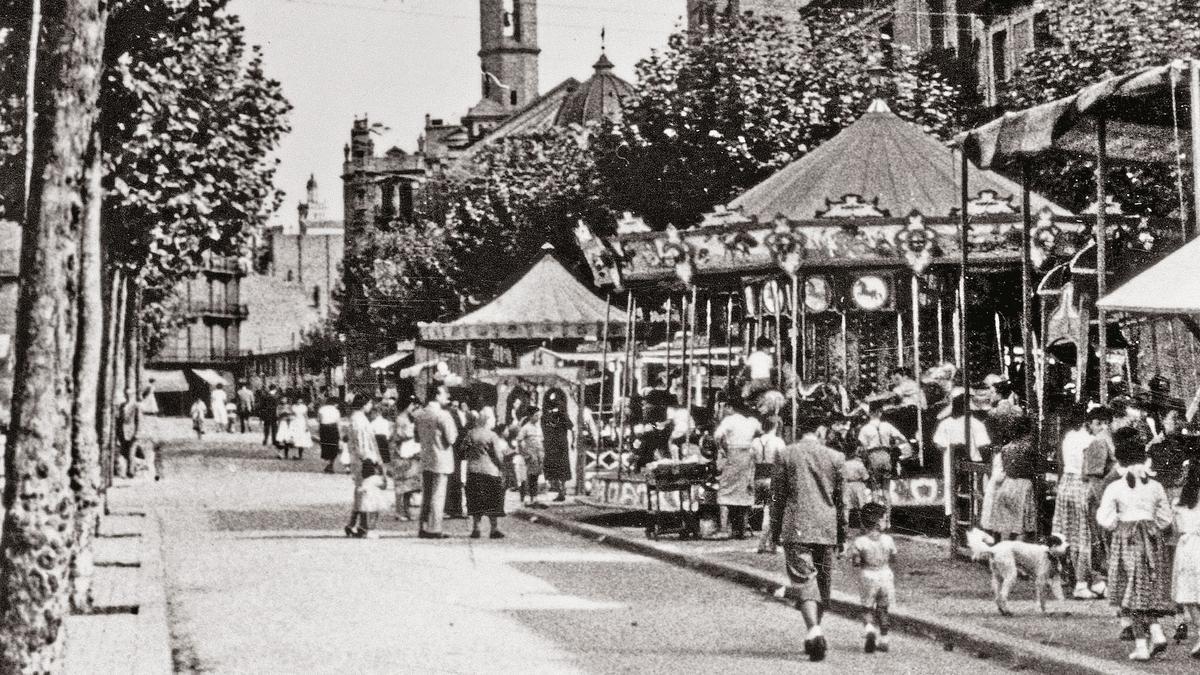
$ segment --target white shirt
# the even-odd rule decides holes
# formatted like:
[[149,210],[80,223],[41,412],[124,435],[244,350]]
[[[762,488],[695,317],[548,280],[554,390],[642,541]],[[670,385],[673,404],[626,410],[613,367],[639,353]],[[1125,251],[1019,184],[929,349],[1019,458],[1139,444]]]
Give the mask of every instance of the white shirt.
[[370,422],[370,428],[373,434],[390,438],[393,430],[393,422],[382,415],[378,415]]
[[778,436],[773,432],[769,432],[754,439],[751,444],[751,450],[756,462],[764,464],[773,464],[778,453],[785,449],[786,445],[785,441]]
[[1172,523],[1173,513],[1163,486],[1155,479],[1144,483],[1139,479],[1135,479],[1135,486],[1131,488],[1124,477],[1110,484],[1104,491],[1096,514],[1097,523],[1106,529],[1112,530],[1121,522],[1151,521],[1160,531],[1165,529]]
[[1081,429],[1074,429],[1067,432],[1064,436],[1062,443],[1062,463],[1061,474],[1082,475],[1083,456],[1085,451],[1095,439],[1088,431]]
[[774,365],[774,358],[768,353],[760,350],[756,350],[749,355],[746,360],[746,365],[749,370],[749,375],[751,379],[770,379],[771,375],[771,371]]
[[719,442],[724,442],[727,448],[749,447],[756,436],[761,433],[762,429],[761,423],[757,419],[745,416],[739,413],[734,413],[727,416],[720,422],[713,435],[715,440]]
[[325,404],[320,407],[317,412],[317,419],[319,424],[324,425],[330,425],[337,424],[341,419],[340,412],[336,406]]
[[673,439],[684,437],[689,430],[693,430],[697,427],[686,407],[672,407],[668,409],[668,417],[673,423],[673,427],[671,437]]
[[[933,438],[933,443],[945,451],[955,445],[961,445],[965,444],[963,418],[952,417],[941,421],[936,428]],[[984,424],[978,418],[971,416],[971,435],[970,456],[971,460],[977,462],[982,461],[982,456],[978,448],[990,445],[991,441]]]

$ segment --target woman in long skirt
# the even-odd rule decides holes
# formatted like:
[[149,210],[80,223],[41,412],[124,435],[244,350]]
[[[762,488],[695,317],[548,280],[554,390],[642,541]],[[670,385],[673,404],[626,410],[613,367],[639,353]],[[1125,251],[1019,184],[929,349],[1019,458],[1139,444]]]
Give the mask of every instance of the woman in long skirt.
[[1112,434],[1116,456],[1123,477],[1110,484],[1103,493],[1097,513],[1097,523],[1112,534],[1108,560],[1109,592],[1110,602],[1119,608],[1122,615],[1132,619],[1136,649],[1128,657],[1135,661],[1145,661],[1167,649],[1167,640],[1160,623],[1160,617],[1173,615],[1175,609],[1171,596],[1171,576],[1164,551],[1165,531],[1171,526],[1173,514],[1164,487],[1149,476],[1145,446],[1136,429],[1125,427]]
[[573,425],[565,411],[559,409],[560,403],[552,403],[542,418],[543,443],[545,458],[544,467],[546,479],[557,493],[554,501],[559,502],[566,501],[566,483],[572,479],[572,471],[570,461],[570,435],[573,430]]
[[538,482],[543,471],[544,454],[543,437],[541,426],[539,409],[535,406],[528,410],[529,414],[521,425],[517,434],[517,444],[520,454],[524,460],[525,474],[519,477],[523,480],[522,498],[530,508],[547,508],[537,500],[539,492]]
[[467,513],[472,519],[473,525],[470,538],[481,538],[480,523],[483,517],[488,517],[490,524],[490,537],[496,540],[505,536],[498,528],[498,518],[505,516],[505,491],[501,470],[507,444],[493,429],[495,422],[495,413],[491,407],[485,407],[480,412],[467,440],[467,468],[466,493]]
[[311,433],[308,426],[308,407],[305,397],[302,395],[297,397],[291,411],[291,442],[297,453],[295,459],[302,460],[305,450],[311,448],[313,444]]
[[1062,535],[1068,548],[1069,568],[1075,580],[1073,595],[1076,599],[1093,599],[1097,597],[1090,589],[1093,580],[1092,565],[1093,533],[1089,503],[1091,496],[1089,484],[1082,478],[1084,452],[1094,441],[1093,435],[1089,432],[1084,411],[1075,409],[1072,414],[1069,431],[1064,435],[1061,445],[1061,465],[1056,492],[1055,507],[1052,524],[1052,532]]
[[318,432],[321,459],[325,461],[324,473],[334,473],[334,464],[340,452],[340,432],[339,425],[341,421],[341,416],[336,397],[328,397],[323,405],[317,410]]
[[1029,418],[1023,417],[1013,417],[1008,423],[1013,440],[1004,445],[998,453],[993,475],[989,481],[992,499],[987,517],[981,520],[981,528],[997,533],[1001,538],[1017,539],[1036,532],[1036,507],[1032,480],[1035,474],[1036,453],[1033,447]]
[[415,426],[411,418],[413,412],[420,403],[417,399],[410,397],[397,415],[393,429],[391,441],[395,488],[395,508],[398,519],[411,520],[412,497],[422,491],[422,472],[420,458],[420,446],[415,437]]

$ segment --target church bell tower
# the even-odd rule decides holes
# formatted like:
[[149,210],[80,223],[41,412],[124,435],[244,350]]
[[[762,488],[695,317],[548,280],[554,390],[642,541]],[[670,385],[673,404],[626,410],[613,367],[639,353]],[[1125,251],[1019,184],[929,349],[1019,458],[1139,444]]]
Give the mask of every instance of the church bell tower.
[[538,94],[538,61],[536,0],[480,0],[481,38],[480,58],[483,99],[495,102],[505,110],[514,110],[535,99]]

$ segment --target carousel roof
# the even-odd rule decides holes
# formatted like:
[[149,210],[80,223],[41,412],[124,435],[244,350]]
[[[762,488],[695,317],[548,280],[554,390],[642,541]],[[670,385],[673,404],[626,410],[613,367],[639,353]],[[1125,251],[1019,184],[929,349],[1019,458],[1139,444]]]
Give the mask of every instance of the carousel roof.
[[[960,205],[960,169],[953,152],[946,145],[917,126],[896,116],[883,101],[877,99],[863,116],[832,138],[735,199],[728,207],[766,221],[780,214],[795,220],[818,218],[848,195],[855,195],[885,214],[900,218],[915,210],[927,216],[947,216]],[[1000,200],[1010,199],[1015,212],[1020,208],[1021,185],[994,172],[980,169],[972,163],[969,167],[969,189],[972,196],[991,190]],[[1069,212],[1034,192],[1031,196],[1031,206],[1035,212],[1047,207],[1060,216]]]
[[610,306],[581,283],[560,263],[553,253],[553,248],[548,244],[543,247],[543,255],[523,276],[489,303],[451,322],[445,323],[419,323],[422,339],[429,341],[449,341],[513,339],[601,338],[606,317],[611,324],[625,324],[621,311],[611,311]]
[[1193,239],[1170,255],[1116,289],[1097,302],[1098,307],[1109,310],[1149,314],[1200,314],[1200,239]]

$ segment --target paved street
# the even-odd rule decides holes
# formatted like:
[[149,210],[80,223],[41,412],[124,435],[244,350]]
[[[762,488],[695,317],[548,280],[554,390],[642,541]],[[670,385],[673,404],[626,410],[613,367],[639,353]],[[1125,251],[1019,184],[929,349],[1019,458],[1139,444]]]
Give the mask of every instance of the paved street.
[[[198,672],[768,672],[818,672],[800,655],[802,624],[798,613],[740,587],[633,555],[614,551],[543,527],[506,519],[508,540],[467,540],[464,521],[449,521],[456,538],[442,543],[416,540],[411,525],[387,521],[383,538],[376,541],[346,540],[340,533],[351,487],[348,476],[320,474],[318,461],[288,462],[273,459],[246,438],[231,443],[228,436],[168,451],[165,482],[138,486],[163,518],[168,587],[177,668]],[[830,618],[831,656],[822,671],[993,672],[997,666],[923,640],[897,638],[891,655],[862,655],[857,625],[847,620]]]

